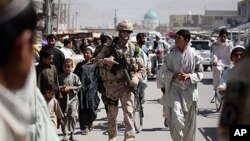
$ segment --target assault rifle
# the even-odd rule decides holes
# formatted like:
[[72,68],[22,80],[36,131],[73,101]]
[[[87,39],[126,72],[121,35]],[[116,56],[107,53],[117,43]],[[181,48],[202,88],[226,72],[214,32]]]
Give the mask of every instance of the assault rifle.
[[138,108],[136,105],[136,109],[140,110],[141,112],[142,117],[144,117],[143,109],[142,104],[141,102],[142,98],[140,93],[146,88],[145,84],[141,81],[139,81],[138,86],[132,86],[130,82],[131,82],[132,79],[131,78],[130,67],[126,59],[125,54],[119,53],[117,50],[117,45],[118,44],[114,43],[110,46],[111,50],[111,54],[114,58],[114,61],[118,62],[120,64],[113,64],[115,65],[111,68],[111,72],[114,74],[116,74],[116,71],[120,69],[122,69],[125,75],[126,80],[130,86],[130,88],[131,92],[135,95],[136,99],[137,102],[138,100]]

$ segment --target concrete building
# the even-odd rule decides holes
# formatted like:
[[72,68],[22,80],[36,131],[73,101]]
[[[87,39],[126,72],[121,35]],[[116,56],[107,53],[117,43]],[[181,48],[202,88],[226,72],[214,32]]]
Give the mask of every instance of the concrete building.
[[[65,32],[67,27],[67,4],[65,3],[60,3],[60,8],[58,3],[53,3],[52,6],[52,25],[52,32],[56,32],[61,33]],[[44,30],[45,26],[45,19],[46,17],[44,13],[45,8],[44,7],[44,3],[43,1],[39,1],[33,0],[36,11],[38,15],[38,29],[42,31]],[[59,8],[60,9],[60,13],[59,10]],[[58,27],[58,31],[57,29]]]
[[240,24],[244,24],[248,22],[250,22],[250,0],[243,0],[239,2],[238,3],[238,19],[237,19]]
[[202,22],[203,16],[201,15],[192,15],[188,14],[186,15],[170,15],[170,25],[169,25],[171,29],[171,30],[175,31],[180,29],[183,28],[191,30],[200,30],[201,28],[200,29]]
[[209,10],[205,10],[205,13],[204,17],[202,21],[202,29],[209,30],[221,27],[222,26],[226,26],[227,28],[231,28],[237,26],[237,20],[238,12],[236,11],[221,11]]
[[183,15],[170,15],[170,26],[172,30],[177,30],[181,28],[185,28],[191,30],[212,30],[219,27],[224,26],[228,27],[226,28],[231,28],[237,26],[238,24],[237,19],[237,15],[238,15],[237,11],[219,11],[209,10],[205,10],[205,15],[189,15],[191,14]]
[[159,26],[155,28],[157,29],[155,31],[162,33],[164,36],[167,31],[171,31],[169,26],[166,24],[159,24]]
[[239,35],[239,41],[241,41],[244,46],[249,46],[250,42],[250,0],[243,0],[239,2],[238,3],[238,21],[240,25],[236,28],[239,30],[244,32],[244,34]]

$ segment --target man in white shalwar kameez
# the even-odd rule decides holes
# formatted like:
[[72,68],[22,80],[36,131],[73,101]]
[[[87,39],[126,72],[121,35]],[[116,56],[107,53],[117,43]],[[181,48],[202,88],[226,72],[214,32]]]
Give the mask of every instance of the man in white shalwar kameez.
[[234,46],[233,47],[233,42],[227,39],[229,34],[226,29],[221,29],[219,35],[219,39],[217,42],[213,43],[211,47],[212,51],[212,56],[213,72],[213,82],[214,90],[216,90],[219,84],[221,78],[222,72],[223,72],[225,68],[230,68],[231,66],[231,56],[230,58],[231,52],[232,50]]
[[202,67],[200,55],[196,54],[195,50],[188,45],[191,36],[189,31],[182,29],[177,32],[176,41],[176,47],[165,57],[165,61],[163,65],[163,69],[165,86],[165,94],[162,98],[160,103],[167,107],[167,118],[171,136],[174,141],[194,141],[196,136],[196,125],[197,105],[198,95],[197,84],[203,77]]
[[0,0],[0,43],[1,41],[0,50],[0,141],[25,141],[27,133],[27,128],[30,121],[31,117],[27,108],[18,98],[16,98],[12,92],[21,89],[24,85],[30,71],[34,54],[32,44],[32,40],[34,36],[34,31],[36,27],[36,19],[37,21],[36,13],[31,0]]
[[47,104],[42,94],[38,88],[36,84],[36,72],[34,66],[32,66],[29,75],[23,88],[19,90],[14,92],[14,93],[18,99],[22,101],[22,106],[27,106],[29,111],[31,115],[31,121],[26,128],[27,132],[26,139],[25,141],[59,141],[59,138],[56,132],[55,128],[53,128],[53,124],[51,124],[51,120],[50,118],[48,109]]

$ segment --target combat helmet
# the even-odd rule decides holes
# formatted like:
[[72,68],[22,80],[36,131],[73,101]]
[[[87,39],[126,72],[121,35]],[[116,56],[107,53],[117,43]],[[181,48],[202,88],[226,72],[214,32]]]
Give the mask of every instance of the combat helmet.
[[119,31],[123,30],[133,32],[133,26],[131,22],[127,20],[126,20],[119,22],[116,28],[117,31]]

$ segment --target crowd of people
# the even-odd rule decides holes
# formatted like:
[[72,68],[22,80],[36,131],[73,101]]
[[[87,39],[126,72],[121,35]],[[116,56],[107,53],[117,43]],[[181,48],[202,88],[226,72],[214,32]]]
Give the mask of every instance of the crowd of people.
[[[63,134],[63,141],[73,141],[77,140],[74,135],[77,123],[79,119],[81,134],[86,135],[94,129],[93,124],[97,117],[97,110],[100,102],[99,93],[104,104],[107,116],[108,126],[107,125],[108,140],[113,141],[117,140],[117,128],[118,104],[120,100],[124,117],[123,123],[125,128],[124,141],[135,141],[134,110],[134,103],[135,97],[132,89],[137,87],[140,82],[145,84],[141,92],[141,103],[145,102],[145,89],[147,85],[147,77],[152,75],[152,71],[155,65],[151,61],[148,49],[145,44],[147,36],[143,33],[138,33],[136,37],[137,42],[133,43],[128,39],[133,30],[133,24],[127,20],[120,21],[116,28],[118,36],[114,38],[112,36],[103,34],[91,43],[83,39],[79,48],[82,53],[82,60],[75,65],[72,57],[75,53],[73,49],[73,39],[64,39],[62,48],[56,48],[57,36],[52,34],[46,36],[47,45],[43,46],[36,57],[38,64],[34,65],[33,40],[36,24],[36,13],[30,0],[17,0],[5,0],[0,2],[0,13],[5,13],[0,15],[0,38],[1,42],[0,61],[0,118],[1,140],[16,141],[32,141],[36,140],[43,141],[59,141],[56,131],[60,126]],[[202,58],[190,45],[191,34],[188,30],[182,29],[176,33],[175,46],[170,49],[165,47],[164,43],[160,41],[158,34],[153,51],[157,57],[157,73],[158,88],[161,88],[163,95],[160,102],[163,106],[164,125],[169,128],[171,137],[175,141],[195,141],[196,134],[198,90],[197,85],[203,78]],[[232,42],[227,39],[228,33],[226,29],[221,29],[218,40],[212,45],[213,83],[215,92],[224,96],[225,104],[222,111],[219,136],[221,140],[228,140],[229,134],[227,126],[233,124],[238,120],[230,121],[225,118],[227,106],[230,106],[232,98],[229,91],[237,84],[244,86],[250,83],[243,78],[239,81],[236,72],[245,67],[240,62],[244,55],[246,48],[240,45],[233,46]],[[247,115],[247,111],[239,113]],[[249,123],[239,121],[237,123]],[[13,9],[18,6],[18,9]]]
[[[93,123],[97,117],[97,110],[100,100],[98,94],[98,92],[102,94],[102,99],[105,105],[107,115],[108,125],[107,131],[110,141],[116,140],[117,132],[117,127],[116,120],[118,113],[118,102],[121,101],[122,107],[124,114],[124,125],[126,129],[125,140],[129,141],[135,140],[135,132],[133,115],[134,109],[134,95],[131,91],[131,86],[136,87],[141,79],[145,78],[147,74],[145,70],[144,61],[149,62],[148,58],[146,59],[147,54],[143,55],[140,47],[135,45],[129,41],[129,36],[133,31],[133,27],[130,21],[124,20],[118,24],[117,29],[119,35],[112,40],[112,37],[102,34],[100,38],[100,43],[93,44],[84,42],[81,44],[80,48],[83,55],[82,60],[73,67],[72,52],[72,41],[69,39],[63,39],[64,47],[60,48],[60,49],[56,47],[57,36],[52,34],[47,36],[47,44],[40,50],[39,55],[40,57],[38,65],[35,66],[37,78],[37,87],[39,88],[47,103],[50,117],[56,130],[60,125],[63,133],[63,140],[75,140],[74,131],[76,124],[78,118],[79,121],[81,134],[86,135],[94,129]],[[125,64],[120,65],[119,58],[124,56],[127,64],[127,68],[126,72],[129,73],[129,81],[125,76],[125,68],[123,68]]]

